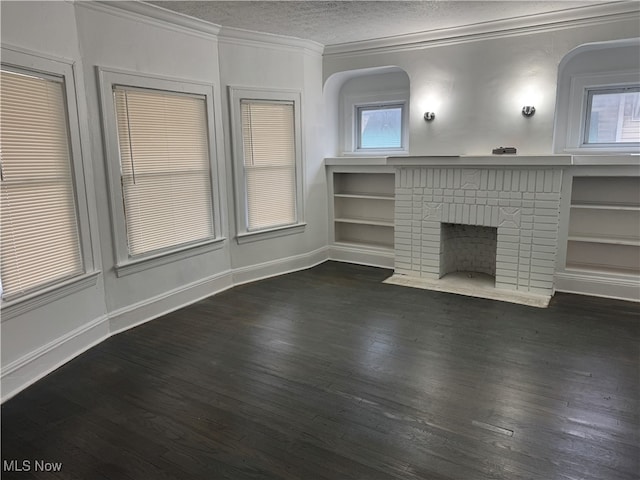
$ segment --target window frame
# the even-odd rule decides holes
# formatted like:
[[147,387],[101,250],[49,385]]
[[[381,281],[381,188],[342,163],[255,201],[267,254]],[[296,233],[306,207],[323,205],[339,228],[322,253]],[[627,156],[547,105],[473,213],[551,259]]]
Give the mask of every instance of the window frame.
[[585,74],[571,76],[567,123],[566,142],[564,151],[568,153],[583,154],[611,154],[638,153],[640,143],[626,143],[604,144],[586,143],[587,130],[589,122],[588,114],[590,113],[589,104],[589,91],[598,91],[631,88],[640,86],[640,79],[638,73],[633,71],[623,71],[615,73]]
[[[218,157],[216,153],[216,145],[214,103],[214,89],[212,84],[202,82],[151,75],[102,67],[97,67],[101,107],[101,116],[104,135],[104,144],[108,178],[109,196],[116,275],[120,277],[221,248],[225,239],[222,233],[219,181]],[[129,255],[120,166],[120,154],[113,91],[115,85],[133,89],[154,90],[201,96],[205,98],[211,192],[213,223],[213,236],[204,240],[177,245],[134,256]]]
[[[341,101],[342,115],[340,115],[342,152],[343,155],[364,156],[373,156],[404,155],[409,153],[409,90],[398,89],[383,92],[345,95]],[[358,148],[359,142],[359,127],[358,108],[367,107],[384,106],[395,105],[402,106],[401,147],[397,148],[364,149]]]
[[[582,146],[586,147],[606,147],[613,148],[621,146],[640,146],[640,142],[601,142],[597,143],[588,141],[591,125],[593,99],[594,95],[601,94],[611,94],[635,92],[640,92],[640,82],[636,85],[625,86],[615,85],[611,86],[589,87],[585,88],[585,113],[583,119],[585,123],[583,130]],[[635,114],[635,110],[639,108],[634,104],[634,112],[632,112],[632,118]]]
[[96,284],[99,272],[96,267],[97,260],[94,256],[95,248],[91,234],[92,210],[87,191],[87,185],[92,175],[91,166],[84,163],[85,154],[82,139],[87,133],[84,125],[79,121],[81,105],[79,101],[81,84],[77,83],[78,74],[76,64],[71,60],[52,56],[4,44],[1,48],[2,67],[8,70],[44,78],[52,78],[61,80],[63,90],[68,132],[70,168],[82,267],[79,273],[70,277],[45,283],[22,294],[14,294],[7,300],[1,299],[2,320],[9,319],[81,290],[92,287]]
[[[356,152],[369,152],[373,153],[380,152],[402,152],[406,151],[405,139],[406,123],[406,117],[405,113],[406,106],[406,102],[375,102],[377,103],[354,104],[354,144]],[[362,112],[369,110],[378,110],[391,109],[394,108],[400,108],[401,123],[400,130],[400,147],[374,147],[368,148],[362,147],[362,133],[361,129],[362,121]]]
[[[229,95],[232,145],[233,170],[235,193],[236,241],[240,244],[304,232],[306,225],[304,221],[304,175],[302,121],[302,94],[300,90],[288,89],[276,89],[228,86]],[[246,178],[244,166],[241,105],[241,101],[285,102],[293,104],[294,118],[295,160],[295,182],[296,190],[295,194],[296,218],[294,223],[249,231],[247,214],[248,208],[246,185]]]

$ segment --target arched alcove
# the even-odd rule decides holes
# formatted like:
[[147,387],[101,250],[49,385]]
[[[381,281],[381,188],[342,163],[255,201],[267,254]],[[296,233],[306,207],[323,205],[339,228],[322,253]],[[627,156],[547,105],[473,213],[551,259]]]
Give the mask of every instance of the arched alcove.
[[587,104],[587,89],[614,86],[640,86],[640,38],[621,40],[583,44],[568,52],[563,58],[558,67],[556,110],[554,129],[553,152],[558,153],[569,152],[596,153],[623,152],[625,147],[610,147],[583,149],[586,110]]
[[403,151],[408,152],[408,120],[410,93],[410,83],[408,74],[401,68],[396,66],[384,66],[339,72],[332,75],[325,82],[323,95],[325,116],[325,136],[327,140],[325,144],[325,156],[343,156],[357,153],[354,136],[355,107],[360,104],[391,103],[395,102],[404,104],[403,133]]

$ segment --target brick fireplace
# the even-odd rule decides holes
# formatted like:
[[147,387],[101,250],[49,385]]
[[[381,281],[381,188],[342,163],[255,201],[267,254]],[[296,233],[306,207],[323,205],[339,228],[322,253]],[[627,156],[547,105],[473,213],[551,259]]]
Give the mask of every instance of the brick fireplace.
[[[455,157],[463,165],[444,166],[428,164],[439,162],[431,157],[423,157],[427,164],[420,166],[398,165],[396,171],[395,243],[395,275],[390,282],[449,291],[440,285],[452,269],[459,271],[469,270],[495,276],[494,292],[467,285],[468,294],[546,307],[554,291],[554,278],[557,247],[562,170],[553,166],[544,156],[533,165],[528,162],[526,166],[490,165],[491,157],[483,157],[472,164]],[[493,246],[488,245],[493,234],[495,238]],[[415,285],[410,285],[410,279],[417,280]],[[472,234],[473,227],[482,227]]]

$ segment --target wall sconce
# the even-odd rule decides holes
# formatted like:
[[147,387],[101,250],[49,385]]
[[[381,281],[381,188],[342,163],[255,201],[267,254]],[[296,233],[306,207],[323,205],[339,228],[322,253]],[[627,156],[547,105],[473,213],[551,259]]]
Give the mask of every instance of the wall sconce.
[[435,118],[435,113],[433,112],[425,112],[424,115],[424,120],[428,122],[433,121]]
[[522,109],[522,115],[526,117],[530,117],[534,115],[536,110],[534,106],[524,106]]

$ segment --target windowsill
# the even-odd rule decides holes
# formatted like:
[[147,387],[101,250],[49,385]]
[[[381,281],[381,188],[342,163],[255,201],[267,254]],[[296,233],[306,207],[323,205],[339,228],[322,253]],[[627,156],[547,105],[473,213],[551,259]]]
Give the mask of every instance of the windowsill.
[[68,280],[59,284],[52,286],[6,302],[2,302],[1,308],[2,314],[2,322],[58,300],[85,289],[93,287],[97,284],[97,279],[101,271],[94,271]]
[[226,239],[225,237],[221,237],[194,244],[188,245],[142,258],[135,259],[131,259],[122,262],[115,266],[115,270],[117,277],[122,277],[143,271],[152,268],[185,259],[193,256],[202,254],[222,248]]
[[252,232],[243,232],[237,234],[237,243],[242,244],[274,238],[302,233],[305,230],[307,223],[297,223],[297,224],[278,227]]
[[342,152],[342,156],[360,156],[377,157],[398,156],[409,155],[409,151],[405,149],[395,149],[387,150],[381,149],[379,150],[373,149],[369,150],[362,150],[348,151]]

